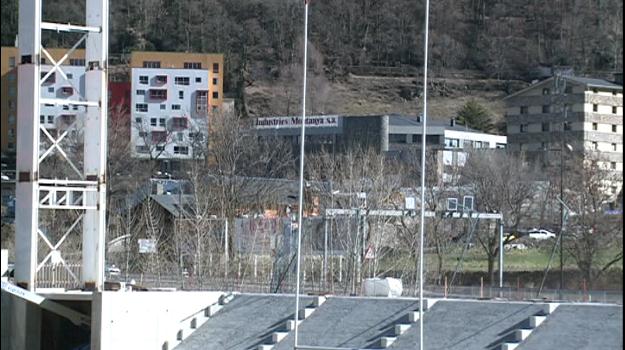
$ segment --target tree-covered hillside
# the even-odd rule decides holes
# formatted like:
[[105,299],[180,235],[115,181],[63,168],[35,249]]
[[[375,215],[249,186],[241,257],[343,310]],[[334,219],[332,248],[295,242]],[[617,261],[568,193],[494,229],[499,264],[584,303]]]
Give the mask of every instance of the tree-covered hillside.
[[[623,32],[623,5],[621,0],[439,0],[431,2],[431,69],[472,69],[494,78],[529,80],[531,69],[539,65],[572,65],[579,74],[622,70]],[[227,91],[239,95],[248,82],[276,79],[285,73],[283,68],[300,61],[301,51],[303,0],[116,0],[111,2],[110,31],[111,54],[121,54],[136,50],[154,50],[208,52],[222,52],[226,55],[227,77]],[[310,11],[310,39],[317,56],[318,70],[329,76],[339,76],[356,66],[420,66],[422,62],[423,21],[424,1],[398,0],[312,0]],[[68,0],[44,1],[44,19],[76,23],[82,23],[84,5]],[[13,45],[17,29],[17,0],[2,0],[2,45]]]

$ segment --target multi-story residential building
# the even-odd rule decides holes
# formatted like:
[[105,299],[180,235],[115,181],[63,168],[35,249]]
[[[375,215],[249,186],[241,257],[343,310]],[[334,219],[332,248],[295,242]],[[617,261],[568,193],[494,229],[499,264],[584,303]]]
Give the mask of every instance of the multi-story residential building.
[[[1,138],[0,147],[2,154],[7,156],[14,155],[16,150],[17,126],[17,66],[19,58],[19,49],[15,47],[1,47],[1,74],[2,84],[1,88],[0,109]],[[84,50],[78,48],[63,63],[62,68],[67,75],[67,79],[57,72],[50,74],[43,83],[41,89],[41,98],[58,98],[79,99],[84,86],[84,76],[85,68]],[[42,104],[41,109],[40,122],[49,130],[55,130],[71,123],[84,107],[65,107]],[[46,49],[55,62],[59,60],[67,53],[67,49],[53,49]],[[41,64],[42,79],[52,68],[51,63],[45,58],[41,58]]]
[[623,161],[623,86],[605,80],[568,76],[547,79],[506,97],[505,101],[507,105],[506,116],[509,150],[526,152],[528,158],[542,161],[543,165],[558,164],[559,151],[567,149],[582,155],[587,159],[592,156],[600,167],[622,173]]
[[152,52],[133,52],[131,56],[131,75],[130,101],[131,117],[131,141],[134,151],[133,156],[139,158],[161,160],[169,164],[166,168],[176,168],[176,161],[202,157],[207,144],[209,119],[210,114],[222,107],[223,101],[223,55]]

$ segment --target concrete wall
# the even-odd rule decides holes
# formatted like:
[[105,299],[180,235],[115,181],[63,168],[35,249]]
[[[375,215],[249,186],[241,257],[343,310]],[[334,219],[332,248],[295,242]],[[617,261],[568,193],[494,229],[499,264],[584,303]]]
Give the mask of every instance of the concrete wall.
[[189,322],[186,318],[207,307],[212,304],[217,303],[221,292],[104,292],[93,302],[101,305],[101,333],[99,337],[99,347],[97,346],[98,338],[97,332],[92,332],[92,344],[91,349],[107,350],[112,349],[166,349],[163,345],[168,340],[170,350],[177,343],[176,338],[181,322]]

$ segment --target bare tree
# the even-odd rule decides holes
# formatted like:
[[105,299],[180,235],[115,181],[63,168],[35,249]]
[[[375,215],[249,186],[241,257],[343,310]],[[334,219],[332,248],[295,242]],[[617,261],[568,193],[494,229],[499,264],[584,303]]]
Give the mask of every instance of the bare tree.
[[[513,155],[499,150],[478,150],[471,153],[462,173],[463,178],[467,185],[473,187],[475,195],[475,201],[480,211],[502,213],[504,225],[510,232],[515,232],[518,228],[531,214],[531,204],[536,188],[533,183],[532,171],[528,163],[524,162],[522,156]],[[497,225],[479,225],[477,233],[477,239],[487,256],[488,262],[488,273],[490,277],[490,284],[494,283],[494,265],[499,252],[499,247],[498,243],[499,233]]]
[[565,250],[572,256],[590,288],[597,279],[609,268],[623,259],[623,237],[622,214],[614,215],[609,215],[605,212],[609,207],[609,203],[615,200],[618,192],[622,186],[622,176],[610,168],[610,164],[596,155],[589,155],[585,161],[575,160],[578,166],[570,167],[565,184],[564,202],[573,211],[568,213],[568,224],[565,228],[564,243]]

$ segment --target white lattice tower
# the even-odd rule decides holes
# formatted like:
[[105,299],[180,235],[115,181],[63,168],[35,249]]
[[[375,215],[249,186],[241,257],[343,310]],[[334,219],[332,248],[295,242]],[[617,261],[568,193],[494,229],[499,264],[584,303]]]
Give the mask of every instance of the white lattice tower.
[[[32,291],[37,287],[37,272],[53,257],[63,265],[82,287],[88,290],[102,290],[104,275],[106,172],[108,16],[108,0],[86,0],[85,25],[77,25],[46,22],[42,20],[42,0],[19,0],[19,23],[18,108],[16,206],[16,255],[15,276],[17,284]],[[86,111],[82,120],[84,140],[84,161],[82,170],[74,163],[63,149],[61,142],[72,127],[53,137],[39,122],[40,104],[85,106]],[[41,85],[54,71],[67,80],[62,65],[75,50],[85,43],[85,91],[78,101],[59,98],[41,99]],[[39,209],[54,210],[78,210],[80,214],[58,241],[52,242],[40,228]],[[82,270],[79,278],[71,272],[60,253],[59,249],[73,229],[79,229],[81,220],[83,229],[82,240]],[[53,34],[78,33],[81,39],[57,62],[42,45],[42,31],[49,31]],[[65,159],[73,171],[73,179],[48,179],[39,172],[39,164],[54,151]],[[41,61],[43,57],[54,66],[45,76],[41,77]],[[38,254],[38,242],[43,242],[50,252],[40,261]],[[49,148],[41,149],[44,145],[40,139],[40,132],[53,144]]]

